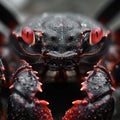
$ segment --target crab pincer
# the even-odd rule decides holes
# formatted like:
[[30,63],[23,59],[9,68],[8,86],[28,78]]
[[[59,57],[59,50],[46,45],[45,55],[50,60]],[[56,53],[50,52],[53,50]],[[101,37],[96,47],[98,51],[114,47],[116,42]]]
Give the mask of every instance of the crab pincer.
[[8,109],[8,120],[34,120],[32,119],[39,120],[53,120],[52,115],[50,109],[46,106],[49,104],[48,102],[44,100],[40,100],[35,97],[36,93],[38,92],[42,92],[42,88],[41,87],[42,83],[38,81],[40,80],[39,79],[36,75],[36,72],[33,71],[31,67],[27,62],[23,61],[22,60],[19,64],[17,69],[15,73],[13,74],[12,78],[13,84],[8,88],[12,89],[12,93],[10,97],[9,96]]

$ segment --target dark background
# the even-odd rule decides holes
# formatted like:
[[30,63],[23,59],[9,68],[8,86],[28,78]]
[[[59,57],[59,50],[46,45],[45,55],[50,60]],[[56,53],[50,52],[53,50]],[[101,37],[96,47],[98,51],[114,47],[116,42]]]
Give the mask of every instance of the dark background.
[[103,10],[110,4],[114,4],[111,2],[116,1],[116,5],[111,7],[110,9],[111,11],[107,14],[111,14],[112,18],[108,25],[110,29],[114,30],[116,27],[120,26],[120,10],[117,14],[117,16],[114,12],[113,14],[112,11],[117,10],[117,6],[120,6],[120,1],[118,0],[8,0],[0,0],[0,2],[4,4],[5,6],[9,8],[9,11],[13,12],[17,18],[18,20],[18,17],[20,22],[24,21],[27,17],[34,15],[39,14],[46,12],[65,12],[70,12],[83,14],[93,18],[95,18],[101,14],[102,12],[106,12]]

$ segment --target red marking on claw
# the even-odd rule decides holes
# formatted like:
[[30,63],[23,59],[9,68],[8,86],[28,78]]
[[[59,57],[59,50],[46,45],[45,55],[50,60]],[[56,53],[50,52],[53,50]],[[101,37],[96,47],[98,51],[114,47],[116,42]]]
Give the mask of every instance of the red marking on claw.
[[33,74],[38,74],[38,72],[36,71],[32,71],[35,73]]
[[86,86],[84,82],[81,83],[82,86],[80,90],[83,91],[87,90],[86,89]]
[[12,85],[8,88],[11,89],[15,86]]
[[88,71],[87,74],[90,74],[94,71]]
[[39,80],[39,77],[36,77],[37,80]]
[[[67,111],[65,115],[62,119],[63,120],[78,120],[79,119],[78,115],[82,112],[79,110],[77,110],[79,105],[75,105]],[[80,120],[81,120],[81,119],[80,118]]]
[[31,68],[33,67],[29,65],[30,70]]
[[40,100],[36,99],[35,102],[36,106],[35,104],[36,107],[34,109],[34,113],[37,119],[38,120],[53,120],[53,119],[50,109],[46,106],[50,104],[48,102],[44,100]]
[[42,87],[41,89],[42,83],[39,82],[38,85],[37,90],[40,92],[42,92]]
[[3,67],[1,67],[0,70],[3,71],[6,69]]
[[2,75],[1,80],[5,81],[6,80],[4,75],[3,77]]
[[114,93],[115,89],[114,86],[113,88],[112,86],[111,88]]
[[49,102],[48,102],[44,100],[36,100],[37,105],[38,104],[41,104],[46,106],[49,105]]
[[72,102],[72,104],[77,105],[81,104],[84,105],[88,104],[88,101],[85,99],[81,100],[77,100]]

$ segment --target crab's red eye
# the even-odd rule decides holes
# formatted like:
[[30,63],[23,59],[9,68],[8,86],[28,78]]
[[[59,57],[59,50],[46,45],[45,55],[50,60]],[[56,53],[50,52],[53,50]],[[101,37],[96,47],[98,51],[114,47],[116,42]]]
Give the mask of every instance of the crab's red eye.
[[28,44],[33,45],[35,43],[34,32],[30,27],[25,27],[22,29],[22,33],[21,34],[24,41],[25,42]]
[[101,41],[101,40],[103,36],[103,32],[102,28],[98,27],[94,28],[92,31],[91,29],[90,36],[90,45],[94,45]]

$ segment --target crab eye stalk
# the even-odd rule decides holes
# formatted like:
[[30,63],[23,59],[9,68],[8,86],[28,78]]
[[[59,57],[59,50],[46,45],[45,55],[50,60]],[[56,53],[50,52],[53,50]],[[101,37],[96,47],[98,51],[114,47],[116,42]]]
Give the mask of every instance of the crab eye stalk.
[[22,30],[21,34],[22,38],[24,41],[26,43],[30,45],[34,45],[35,43],[35,38],[34,31],[29,27],[24,27]]
[[94,28],[92,31],[91,29],[90,36],[90,42],[89,40],[90,44],[90,45],[94,45],[101,41],[101,40],[103,36],[103,32],[102,28],[98,27]]

